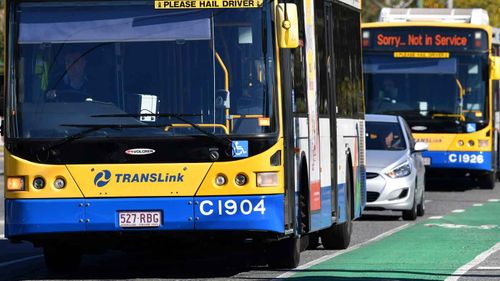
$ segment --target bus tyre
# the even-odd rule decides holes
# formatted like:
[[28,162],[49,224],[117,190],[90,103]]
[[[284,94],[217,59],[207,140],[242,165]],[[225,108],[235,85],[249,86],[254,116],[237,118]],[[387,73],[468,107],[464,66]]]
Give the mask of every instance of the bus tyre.
[[299,265],[300,259],[300,237],[295,236],[278,241],[274,242],[269,245],[268,262],[269,267],[274,268],[280,269],[287,268],[295,268]]
[[313,250],[318,248],[317,247],[319,246],[319,235],[316,231],[315,233],[310,233],[308,236],[308,245],[307,249],[309,250]]
[[495,173],[493,172],[487,172],[487,173],[479,177],[478,183],[481,190],[482,189],[494,189],[495,181]]
[[56,246],[53,245],[49,246],[44,246],[44,257],[46,266],[49,271],[55,273],[68,273],[73,272],[77,270],[80,264],[81,260],[81,254],[78,250],[68,246]]
[[[346,177],[346,185],[345,189],[346,195],[346,202],[345,206],[346,218],[346,222],[341,224],[337,224],[333,225],[328,228],[323,230],[320,232],[321,240],[324,248],[329,250],[334,249],[345,249],[349,246],[351,237],[352,229],[352,210],[351,206],[352,202],[351,175],[350,170],[351,169],[347,168]],[[347,165],[346,167],[352,167]]]

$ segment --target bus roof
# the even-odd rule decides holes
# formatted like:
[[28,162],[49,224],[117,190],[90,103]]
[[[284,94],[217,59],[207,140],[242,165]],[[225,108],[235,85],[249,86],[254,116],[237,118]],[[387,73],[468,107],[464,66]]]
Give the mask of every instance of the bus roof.
[[489,19],[487,11],[483,9],[433,9],[411,8],[406,9],[392,8],[383,8],[380,13],[379,20],[381,22],[437,22],[460,23],[466,23],[482,25],[489,25]]

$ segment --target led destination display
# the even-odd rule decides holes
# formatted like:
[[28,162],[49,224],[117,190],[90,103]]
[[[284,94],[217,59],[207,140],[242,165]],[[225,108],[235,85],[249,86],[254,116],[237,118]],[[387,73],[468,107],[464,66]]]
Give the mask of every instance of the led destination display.
[[485,31],[476,29],[465,29],[425,27],[399,27],[388,29],[365,29],[363,33],[363,47],[369,49],[399,51],[403,50],[414,51],[488,51],[487,33]]

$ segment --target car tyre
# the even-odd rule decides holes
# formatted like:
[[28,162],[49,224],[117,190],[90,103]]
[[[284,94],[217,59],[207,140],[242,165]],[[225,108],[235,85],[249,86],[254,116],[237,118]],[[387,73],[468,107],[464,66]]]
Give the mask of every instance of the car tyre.
[[412,206],[410,210],[406,210],[402,211],[402,218],[405,220],[412,220],[410,221],[416,220],[417,216],[417,202],[416,198],[417,196],[416,192],[415,192]]
[[[420,202],[421,203],[417,205],[417,216],[424,216],[425,214],[425,187],[424,185],[422,192]],[[425,184],[425,179],[424,182]]]

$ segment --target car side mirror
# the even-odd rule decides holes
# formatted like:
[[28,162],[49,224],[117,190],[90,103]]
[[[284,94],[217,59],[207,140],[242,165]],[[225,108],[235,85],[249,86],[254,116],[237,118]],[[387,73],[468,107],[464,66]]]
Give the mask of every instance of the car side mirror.
[[423,142],[416,142],[414,146],[413,152],[420,152],[427,151],[429,147],[429,145],[427,143]]

